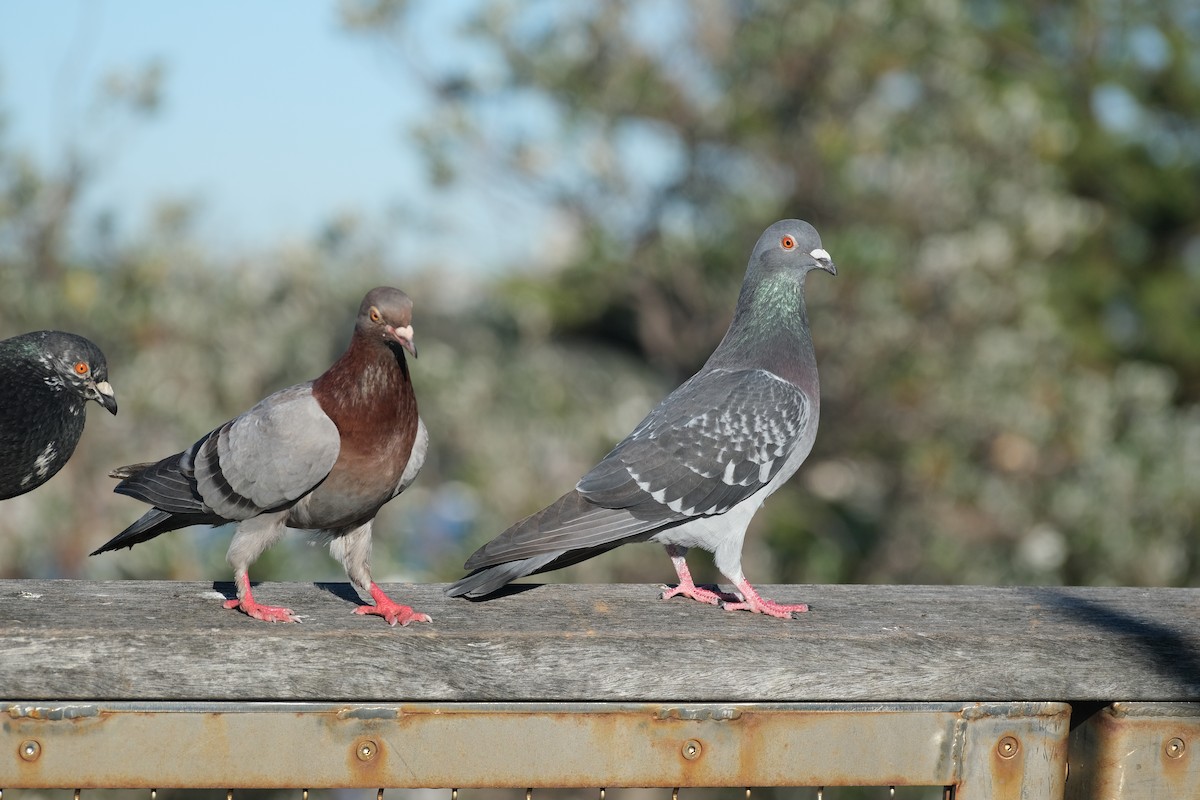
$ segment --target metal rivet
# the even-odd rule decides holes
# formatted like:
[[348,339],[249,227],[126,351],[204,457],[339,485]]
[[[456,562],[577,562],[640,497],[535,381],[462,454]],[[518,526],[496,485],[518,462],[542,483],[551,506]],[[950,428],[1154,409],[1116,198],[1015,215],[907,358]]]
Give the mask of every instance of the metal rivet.
[[685,742],[682,748],[682,754],[685,759],[690,760],[694,760],[700,756],[702,752],[702,747],[700,742],[691,738]]
[[1186,744],[1183,739],[1176,737],[1171,739],[1166,743],[1165,750],[1167,757],[1175,759],[1180,758],[1184,753],[1186,749]]
[[1019,750],[1019,742],[1014,736],[1004,736],[999,741],[997,747],[997,751],[1000,757],[1006,759],[1011,759],[1015,757]]
[[376,741],[365,739],[357,743],[355,747],[355,751],[357,758],[361,761],[368,761],[374,758],[377,752],[378,747]]
[[19,751],[21,758],[26,761],[34,761],[40,756],[41,750],[41,744],[36,740],[26,740],[20,746]]

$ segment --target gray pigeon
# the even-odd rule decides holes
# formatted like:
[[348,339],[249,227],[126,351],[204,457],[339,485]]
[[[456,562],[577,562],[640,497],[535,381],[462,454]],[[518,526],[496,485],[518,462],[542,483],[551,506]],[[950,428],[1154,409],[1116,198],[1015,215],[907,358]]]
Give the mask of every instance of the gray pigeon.
[[78,335],[56,331],[37,331],[0,341],[0,387],[4,387],[0,407],[0,501],[22,494],[44,484],[63,467],[74,452],[84,427],[86,401],[95,401],[115,415],[118,408],[113,389],[109,383],[105,356],[93,342]]
[[[741,572],[741,549],[749,522],[765,499],[794,474],[814,445],[819,415],[818,375],[804,301],[804,276],[815,267],[836,275],[836,269],[812,225],[797,219],[775,222],[760,236],[751,256],[732,322],[721,343],[700,371],[673,392],[571,490],[548,507],[520,521],[476,551],[464,565],[471,573],[446,590],[449,596],[485,597],[516,578],[568,566],[630,542],[652,541],[664,544],[678,575],[679,585],[663,592],[663,599],[681,595],[730,610],[743,609],[785,618],[808,609],[805,604],[783,605],[760,597]],[[685,560],[686,551],[694,546],[714,553],[716,567],[737,587],[738,597],[694,585]]]
[[144,542],[166,532],[193,525],[238,522],[227,556],[234,569],[237,598],[224,604],[263,621],[299,622],[291,609],[261,605],[254,600],[247,567],[291,527],[313,531],[329,543],[332,554],[341,561],[355,587],[371,596],[375,604],[359,606],[357,613],[382,615],[391,625],[430,620],[428,616],[391,600],[372,580],[368,566],[373,520],[380,508],[412,483],[424,462],[429,436],[419,416],[404,350],[415,356],[411,298],[397,289],[382,287],[371,290],[362,301],[348,350],[316,380],[280,390],[208,434],[186,450],[152,464],[138,464],[116,470],[112,476],[124,478],[115,491],[149,503],[153,508],[91,555]]

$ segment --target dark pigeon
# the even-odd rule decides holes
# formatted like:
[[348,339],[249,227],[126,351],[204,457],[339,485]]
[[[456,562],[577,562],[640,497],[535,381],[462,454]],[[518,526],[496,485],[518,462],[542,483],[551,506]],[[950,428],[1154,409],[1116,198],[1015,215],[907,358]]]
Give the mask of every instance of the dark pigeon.
[[187,449],[158,462],[119,468],[112,476],[124,478],[114,491],[142,500],[154,507],[91,555],[144,542],[166,532],[193,525],[238,522],[227,556],[234,569],[237,598],[224,604],[263,621],[300,621],[290,609],[261,605],[253,598],[247,570],[260,554],[282,537],[286,527],[308,530],[329,543],[332,555],[341,561],[355,587],[373,597],[374,605],[359,606],[357,613],[382,615],[391,625],[431,621],[428,616],[391,600],[372,580],[368,564],[373,520],[381,507],[413,483],[425,459],[429,436],[419,416],[404,349],[414,357],[411,298],[397,289],[382,287],[371,290],[362,301],[348,350],[322,375],[314,380],[275,392],[245,413],[215,429]]
[[[483,597],[516,578],[568,566],[630,542],[652,541],[664,544],[676,570],[680,584],[663,592],[663,599],[681,595],[707,603],[783,617],[808,610],[806,605],[783,605],[760,597],[742,574],[741,551],[747,527],[763,501],[792,476],[814,446],[819,414],[818,374],[804,302],[804,277],[814,268],[837,273],[813,226],[798,220],[783,220],[766,229],[754,247],[729,331],[702,369],[673,392],[571,490],[548,507],[519,522],[476,551],[464,565],[471,573],[448,588],[449,596]],[[695,586],[684,557],[692,546],[714,552],[716,566],[736,587],[738,596]]]
[[78,335],[56,331],[41,331],[23,334],[0,342],[0,500],[23,494],[43,484],[59,471],[73,454],[84,428],[86,401],[95,401],[115,415],[118,408],[113,389],[109,383],[105,356],[93,342]]

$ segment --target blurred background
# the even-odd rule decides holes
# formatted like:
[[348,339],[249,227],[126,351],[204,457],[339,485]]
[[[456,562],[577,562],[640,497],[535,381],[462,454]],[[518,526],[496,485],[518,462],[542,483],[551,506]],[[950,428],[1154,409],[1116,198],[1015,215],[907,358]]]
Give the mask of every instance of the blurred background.
[[[931,0],[895,8],[887,2],[538,2],[522,0],[160,3],[123,2],[0,3],[0,338],[49,327],[88,335],[105,350],[122,410],[114,419],[95,406],[73,461],[43,488],[0,505],[0,576],[228,580],[228,530],[188,529],[114,555],[85,556],[143,512],[141,503],[111,493],[110,467],[170,455],[273,390],[317,376],[344,349],[361,295],[381,283],[412,294],[420,355],[412,374],[433,447],[420,479],[377,522],[373,565],[377,580],[453,580],[472,549],[566,490],[664,395],[701,365],[727,327],[751,245],[771,221],[796,216],[814,223],[839,267],[839,276],[813,275],[806,290],[824,392],[821,428],[813,455],[755,518],[745,550],[751,581],[1187,585],[1200,581],[1200,6],[1184,2],[1042,3]],[[646,545],[622,549],[550,577],[554,580],[661,582],[673,576],[667,559]],[[250,574],[256,579],[344,580],[339,565],[298,534],[268,552]],[[694,570],[709,581],[718,576],[698,553]]]

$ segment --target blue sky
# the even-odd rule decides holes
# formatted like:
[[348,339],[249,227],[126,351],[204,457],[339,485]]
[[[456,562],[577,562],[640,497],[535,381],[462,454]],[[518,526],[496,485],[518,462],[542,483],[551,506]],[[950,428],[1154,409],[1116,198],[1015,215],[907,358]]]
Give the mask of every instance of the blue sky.
[[[405,133],[429,101],[415,79],[381,48],[340,28],[335,0],[166,2],[146,0],[81,0],[29,3],[0,0],[0,107],[7,117],[6,145],[33,153],[43,167],[54,163],[72,142],[104,155],[101,170],[86,199],[85,209],[116,208],[120,233],[130,235],[144,228],[149,210],[161,199],[182,199],[200,204],[199,236],[217,252],[239,253],[310,241],[323,223],[343,213],[356,214],[383,228],[387,220],[400,220],[386,239],[397,262],[480,269],[521,255],[530,238],[513,220],[532,220],[530,208],[492,208],[494,200],[460,192],[436,197],[426,184],[424,166]],[[114,71],[133,71],[156,59],[165,64],[164,105],[151,120],[117,125],[98,120],[92,110],[102,81]],[[473,217],[472,229],[493,228],[499,238],[490,263],[462,262],[453,245],[461,220]],[[431,37],[443,36],[451,49],[448,18],[427,21]]]

